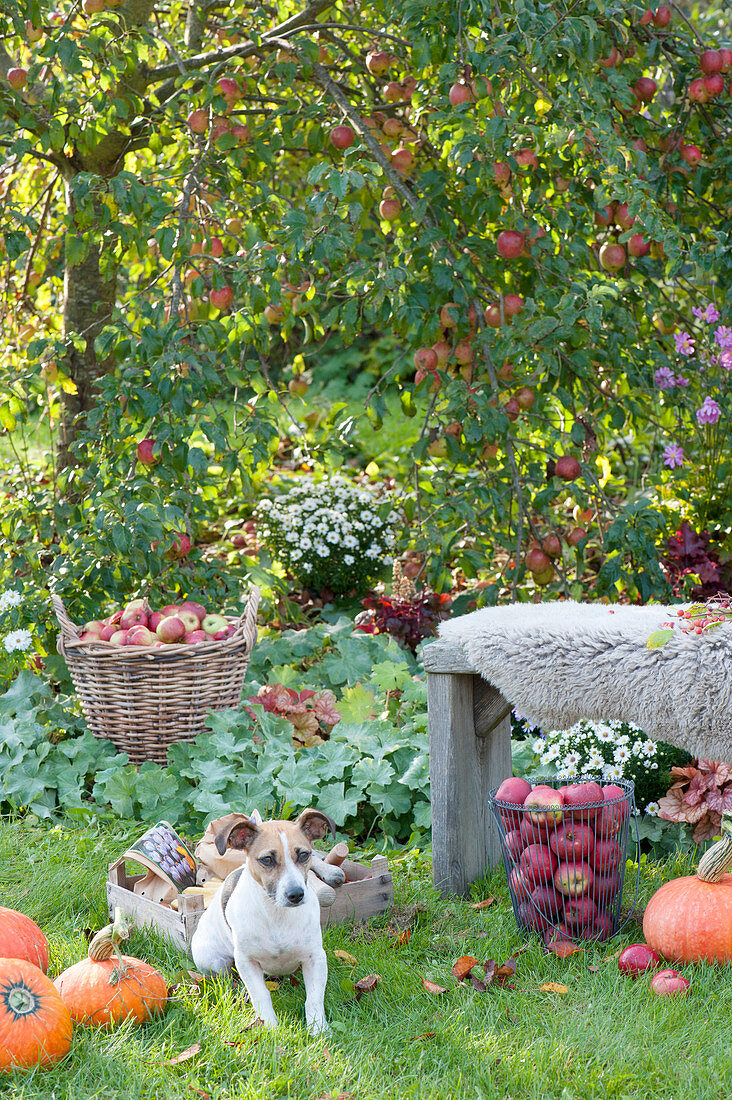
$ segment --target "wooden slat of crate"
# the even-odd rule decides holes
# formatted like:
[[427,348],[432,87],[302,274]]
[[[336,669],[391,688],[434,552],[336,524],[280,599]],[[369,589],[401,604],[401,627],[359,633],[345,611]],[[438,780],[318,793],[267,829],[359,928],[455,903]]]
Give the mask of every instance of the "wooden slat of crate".
[[[151,926],[169,938],[180,948],[187,951],[195,929],[204,911],[202,895],[179,895],[177,911],[134,893],[134,884],[144,876],[127,874],[125,860],[119,860],[109,866],[109,875],[106,887],[109,913],[113,916],[115,906],[119,906],[140,927]],[[359,881],[348,882],[335,890],[336,897],[332,906],[321,908],[321,926],[325,927],[349,921],[365,920],[389,909],[393,903],[393,880],[386,857],[375,856],[370,865],[360,864],[353,865],[370,876]]]

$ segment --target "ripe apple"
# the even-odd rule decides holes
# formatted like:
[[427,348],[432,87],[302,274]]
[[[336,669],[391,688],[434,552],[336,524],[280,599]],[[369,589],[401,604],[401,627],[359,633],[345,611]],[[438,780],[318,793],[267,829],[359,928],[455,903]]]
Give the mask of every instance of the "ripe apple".
[[139,625],[148,626],[147,614],[143,600],[135,600],[127,604],[122,613],[119,620],[119,629],[129,630],[133,626]]
[[546,553],[538,547],[534,547],[527,552],[525,560],[527,568],[533,573],[543,573],[551,564],[550,559]]
[[386,102],[399,102],[406,98],[405,90],[402,84],[395,81],[391,81],[384,86],[383,93],[383,97]]
[[555,918],[564,903],[564,899],[562,895],[557,892],[553,885],[536,885],[532,891],[531,896],[531,900],[545,918]]
[[690,981],[674,969],[665,969],[657,973],[652,979],[650,983],[651,990],[658,996],[663,996],[682,995],[688,993],[691,986]]
[[212,289],[210,293],[209,298],[211,305],[222,311],[228,310],[231,306],[233,302],[234,294],[233,290],[230,286],[226,286],[219,289]]
[[173,546],[166,552],[166,557],[173,559],[180,559],[186,557],[192,548],[192,544],[188,535],[184,533],[173,533]]
[[148,627],[151,631],[155,632],[160,621],[167,616],[159,612],[151,612],[148,617]]
[[494,162],[493,167],[494,178],[496,183],[502,186],[508,184],[511,178],[511,166],[506,162]]
[[210,613],[205,616],[201,623],[201,627],[208,635],[214,635],[217,631],[226,629],[229,625],[228,620],[225,616],[215,613]]
[[104,629],[106,624],[102,621],[97,620],[93,620],[86,623],[84,627],[84,632],[87,634],[92,634],[100,637],[102,632]]
[[529,169],[538,169],[539,165],[538,159],[532,148],[525,147],[518,150],[513,156],[520,168]]
[[580,542],[586,538],[588,534],[587,530],[582,527],[574,527],[569,533],[567,537],[567,541],[569,545],[576,548]]
[[688,90],[688,95],[690,100],[694,102],[705,103],[708,99],[708,94],[702,78],[696,78],[689,83]]
[[238,83],[235,79],[228,77],[223,77],[217,80],[216,87],[225,100],[229,109],[242,97],[242,90]]
[[611,914],[606,910],[601,910],[596,913],[592,922],[592,938],[604,943],[614,935],[614,920]]
[[453,353],[455,358],[458,363],[465,366],[472,364],[474,356],[472,346],[468,340],[460,340],[455,346]]
[[[521,777],[509,777],[500,784],[496,791],[495,800],[498,804],[509,804],[509,806],[518,807],[523,806],[525,799],[532,789],[531,784]],[[515,811],[507,810],[501,805],[500,810],[502,820],[507,828],[518,828],[523,815],[519,814]]]
[[202,135],[208,131],[209,123],[208,111],[203,108],[199,108],[192,111],[188,116],[187,123],[191,131],[196,134]]
[[450,343],[445,340],[439,340],[432,347],[432,349],[436,354],[438,362],[438,367],[444,367],[449,360],[452,349]]
[[20,90],[27,86],[27,71],[23,68],[10,68],[7,73],[7,79],[10,87],[16,90]]
[[559,864],[554,876],[554,884],[564,895],[572,897],[579,897],[590,891],[593,883],[593,873],[591,867],[585,862],[564,861]]
[[652,18],[654,26],[658,28],[665,28],[670,24],[672,17],[672,13],[669,7],[663,5],[658,8]]
[[626,260],[626,255],[624,247],[616,241],[610,241],[604,243],[600,249],[599,254],[599,260],[600,264],[606,271],[613,272],[619,271],[625,266]]
[[365,61],[367,70],[373,75],[381,75],[386,72],[390,68],[393,58],[384,51],[372,50],[367,55]]
[[519,905],[517,913],[517,920],[520,926],[526,929],[535,931],[539,933],[544,933],[550,926],[547,920],[535,907],[530,901],[525,901]]
[[724,73],[729,72],[732,67],[732,49],[727,48],[723,48],[719,50],[721,62],[720,71]]
[[539,885],[548,885],[552,883],[554,874],[558,867],[557,857],[550,848],[539,844],[532,844],[523,850],[519,859],[519,866],[527,883],[532,887]]
[[564,919],[575,932],[586,932],[591,928],[596,917],[597,909],[593,900],[589,897],[583,897],[575,896],[565,903],[564,910]]
[[646,10],[639,20],[638,25],[641,26],[645,26],[650,24],[654,17],[654,13],[650,10]]
[[628,253],[635,258],[640,258],[645,256],[649,253],[651,246],[651,242],[645,240],[641,234],[637,233],[630,237],[627,244]]
[[150,466],[156,464],[160,458],[154,454],[154,449],[156,441],[154,437],[146,437],[138,442],[137,447],[137,458],[142,464]]
[[386,137],[393,138],[397,138],[402,134],[404,127],[400,119],[393,117],[387,117],[381,128],[382,132]]
[[354,144],[355,136],[354,132],[350,126],[344,125],[340,125],[333,128],[330,132],[329,139],[334,148],[340,151],[344,151]]
[[594,847],[594,835],[589,825],[571,824],[565,820],[549,837],[549,845],[551,849],[561,860],[568,862],[586,860],[591,858]]
[[711,75],[716,74],[722,71],[723,61],[722,56],[720,51],[714,49],[704,50],[699,59],[702,72],[706,75]]
[[616,225],[625,230],[631,229],[636,220],[629,215],[627,203],[619,203],[615,208],[613,219]]
[[558,458],[555,463],[555,474],[563,480],[568,481],[576,480],[581,475],[581,468],[577,459],[570,455],[563,455]]
[[578,811],[581,819],[587,821],[594,819],[602,806],[604,800],[602,788],[598,783],[592,782],[572,784],[560,788],[566,806],[573,808]]
[[226,628],[219,630],[213,636],[214,640],[223,640],[233,636],[236,632],[236,627],[234,623],[229,623]]
[[179,610],[181,613],[186,612],[190,613],[197,617],[199,624],[207,614],[206,609],[202,605],[189,601],[185,601],[180,605]]
[[604,227],[610,225],[614,219],[615,203],[606,205],[602,210],[594,212],[594,221],[597,226]]
[[641,103],[650,103],[657,91],[657,85],[656,81],[648,77],[640,77],[634,83],[632,87]]
[[196,629],[185,634],[182,639],[184,643],[192,645],[211,641],[211,636],[202,630]]
[[618,957],[618,967],[622,973],[635,977],[642,973],[655,969],[661,962],[660,956],[646,944],[632,944],[623,950]]
[[172,615],[161,620],[156,629],[156,634],[159,640],[167,644],[175,643],[182,640],[186,632],[186,628],[184,623],[180,617]]
[[594,865],[596,869],[602,872],[613,870],[619,865],[622,854],[621,848],[618,842],[613,839],[599,839],[595,846],[595,852]]
[[503,230],[498,235],[496,242],[497,252],[505,259],[514,259],[519,257],[525,252],[525,238],[523,234],[514,230]]
[[510,421],[515,422],[520,414],[521,410],[519,405],[515,397],[511,397],[503,406],[503,410]]
[[537,785],[527,796],[524,802],[524,808],[530,810],[529,817],[534,824],[548,828],[553,827],[561,821],[562,817],[563,798],[558,791],[546,785]]
[[103,12],[106,6],[105,0],[83,0],[82,6],[85,13],[88,14],[95,14]]
[[592,895],[599,907],[607,907],[613,904],[621,887],[621,881],[617,870],[611,870],[610,872],[602,874],[595,874],[593,882]]
[[395,198],[382,199],[379,205],[379,213],[382,220],[390,222],[395,221],[401,211],[401,204],[400,199]]
[[116,645],[127,645],[128,630],[119,629],[109,639],[110,643]]
[[599,65],[604,68],[614,67],[623,59],[615,46],[613,45],[608,56],[599,59]]
[[413,152],[408,148],[404,146],[400,146],[391,154],[391,162],[392,166],[400,175],[405,176],[410,175],[414,168],[415,162],[415,157]]
[[181,610],[178,616],[180,618],[184,625],[186,633],[191,633],[200,629],[200,621],[198,616],[189,611],[185,611]]
[[597,836],[605,838],[610,837],[617,833],[621,827],[628,813],[625,791],[617,785],[610,784],[603,787],[603,798],[605,803],[597,818],[595,827]]
[[117,625],[113,623],[107,623],[100,632],[100,640],[105,641],[110,641],[114,633],[116,633],[118,629]]
[[170,616],[177,616],[181,609],[181,605],[166,605],[161,609],[160,613],[163,618]]
[[507,294],[504,298],[504,315],[508,323],[512,322],[513,317],[519,315],[524,310],[524,300],[520,295],[514,294]]
[[555,559],[561,556],[562,550],[561,541],[557,535],[553,533],[551,533],[542,540],[542,549],[550,558]]
[[519,829],[513,829],[505,834],[503,839],[505,848],[512,862],[517,862],[525,846],[523,838]]
[[535,823],[531,820],[528,814],[522,814],[519,830],[525,846],[538,843],[547,843],[549,833],[548,826]]
[[438,366],[438,357],[433,348],[420,348],[414,355],[414,364],[416,368],[428,371],[434,371]]
[[239,123],[234,123],[231,128],[230,132],[235,139],[239,147],[244,146],[250,143],[251,139],[251,132],[247,126]]
[[474,95],[470,88],[465,83],[457,82],[450,87],[448,95],[449,101],[452,106],[456,107],[465,103],[470,103],[474,101]]
[[709,76],[704,76],[703,81],[704,87],[708,97],[710,99],[722,94],[725,89],[725,83],[724,78],[719,72]]
[[693,144],[684,144],[679,147],[679,153],[681,157],[690,167],[694,168],[698,166],[702,159],[702,152],[699,147]]
[[536,400],[536,396],[533,390],[527,386],[523,386],[515,393],[515,398],[521,410],[526,411],[530,410],[534,405]]
[[512,870],[509,876],[509,887],[514,896],[520,901],[529,899],[532,888],[528,883],[522,870],[517,867]]
[[128,632],[126,645],[148,646],[152,645],[155,640],[155,636],[146,626],[138,625],[131,628]]

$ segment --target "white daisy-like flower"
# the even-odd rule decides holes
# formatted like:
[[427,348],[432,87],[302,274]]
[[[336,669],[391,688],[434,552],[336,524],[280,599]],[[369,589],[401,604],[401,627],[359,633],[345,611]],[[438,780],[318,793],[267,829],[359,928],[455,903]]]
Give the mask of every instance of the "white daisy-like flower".
[[32,643],[32,635],[30,631],[24,628],[20,628],[10,632],[5,637],[3,643],[5,649],[7,653],[11,653],[15,651],[19,651],[23,652],[28,650]]
[[302,549],[296,548],[291,551],[291,558],[297,562],[303,555]]
[[595,731],[599,741],[606,743],[615,740],[615,731],[607,724],[600,724]]
[[660,808],[658,802],[654,801],[647,803],[644,812],[651,816],[658,816]]
[[334,544],[340,542],[340,534],[336,530],[332,529],[326,533],[325,538],[330,542]]
[[[544,739],[540,738],[533,741],[532,749],[535,754],[539,754],[544,752],[545,748],[545,743]],[[515,716],[521,720],[523,720],[523,716]]]
[[346,534],[342,540],[342,545],[346,548],[356,548],[359,544],[357,539],[351,534]]
[[558,754],[555,748],[552,747],[541,755],[541,764],[545,766],[549,765],[557,758]]
[[625,735],[621,735],[616,738],[616,744],[619,746],[627,746],[630,742],[629,736]]
[[578,773],[576,767],[569,766],[565,766],[557,771],[557,777],[561,779],[567,779],[574,778]]
[[349,554],[345,554],[343,560],[345,565],[349,566],[355,564],[355,558]]
[[615,762],[620,764],[628,762],[631,756],[630,751],[626,746],[621,745],[615,749],[613,757]]
[[606,764],[603,768],[602,775],[603,779],[608,779],[610,780],[623,778],[623,769],[617,764]]
[[23,603],[23,598],[22,594],[12,589],[8,589],[0,594],[0,612],[3,612],[9,608],[19,606]]
[[571,751],[565,756],[562,767],[566,767],[576,769],[580,761],[580,754],[575,751]]
[[327,558],[330,554],[330,550],[328,546],[323,543],[318,543],[314,548],[317,555],[322,558]]
[[593,747],[589,752],[588,763],[588,768],[593,769],[601,769],[604,765],[605,762],[602,756],[597,749]]
[[303,536],[300,540],[300,544],[301,548],[306,550],[312,548],[312,540],[307,536]]

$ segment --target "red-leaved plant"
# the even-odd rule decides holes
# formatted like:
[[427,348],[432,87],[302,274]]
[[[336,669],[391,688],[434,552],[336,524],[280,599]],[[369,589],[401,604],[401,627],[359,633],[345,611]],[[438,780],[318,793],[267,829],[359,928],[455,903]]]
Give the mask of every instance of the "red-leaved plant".
[[333,692],[328,689],[315,691],[308,689],[298,692],[281,684],[261,686],[257,695],[248,697],[248,702],[261,704],[265,711],[286,718],[294,727],[293,739],[296,744],[307,746],[319,744],[328,739],[332,727],[341,720],[341,715],[336,708],[336,698]]
[[[732,590],[730,563],[721,561],[719,551],[713,546],[709,533],[705,531],[698,533],[692,529],[687,521],[683,521],[678,531],[667,540],[661,565],[676,597],[690,596],[694,599],[701,599]],[[688,577],[698,576],[700,583],[689,589]]]
[[414,652],[423,639],[436,634],[439,621],[447,617],[451,603],[451,597],[445,593],[441,595],[425,590],[417,592],[411,579],[404,576],[399,562],[395,562],[393,569],[392,595],[370,595],[363,600],[364,611],[358,614],[355,621],[355,629],[367,633],[389,633]]
[[668,792],[659,802],[659,817],[671,821],[688,823],[695,826],[693,840],[698,843],[717,835],[720,830],[722,811],[732,810],[732,765],[701,759],[696,766],[672,767],[671,772],[672,784]]

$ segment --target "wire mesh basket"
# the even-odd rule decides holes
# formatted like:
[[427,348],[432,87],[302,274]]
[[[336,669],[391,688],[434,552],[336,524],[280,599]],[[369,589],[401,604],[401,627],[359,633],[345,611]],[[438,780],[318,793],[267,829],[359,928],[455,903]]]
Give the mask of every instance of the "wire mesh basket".
[[260,593],[254,586],[249,593],[245,609],[241,616],[230,620],[235,629],[229,638],[195,645],[168,645],[157,648],[142,646],[117,646],[104,641],[82,642],[79,637],[80,628],[72,623],[60,598],[53,595],[52,600],[61,631],[58,640],[58,651],[65,659],[88,725],[94,736],[108,739],[136,765],[149,759],[165,766],[169,747],[176,741],[192,741],[207,728],[205,724],[208,713],[239,705],[249,658],[257,636],[257,611]]
[[640,855],[633,782],[622,780],[603,786],[593,777],[581,777],[570,786],[558,778],[537,779],[533,782],[512,780],[532,788],[524,805],[497,799],[498,787],[489,792],[489,804],[497,825],[514,914],[520,930],[527,935],[532,932],[564,939],[607,940],[619,931],[631,818],[636,821],[636,847]]

